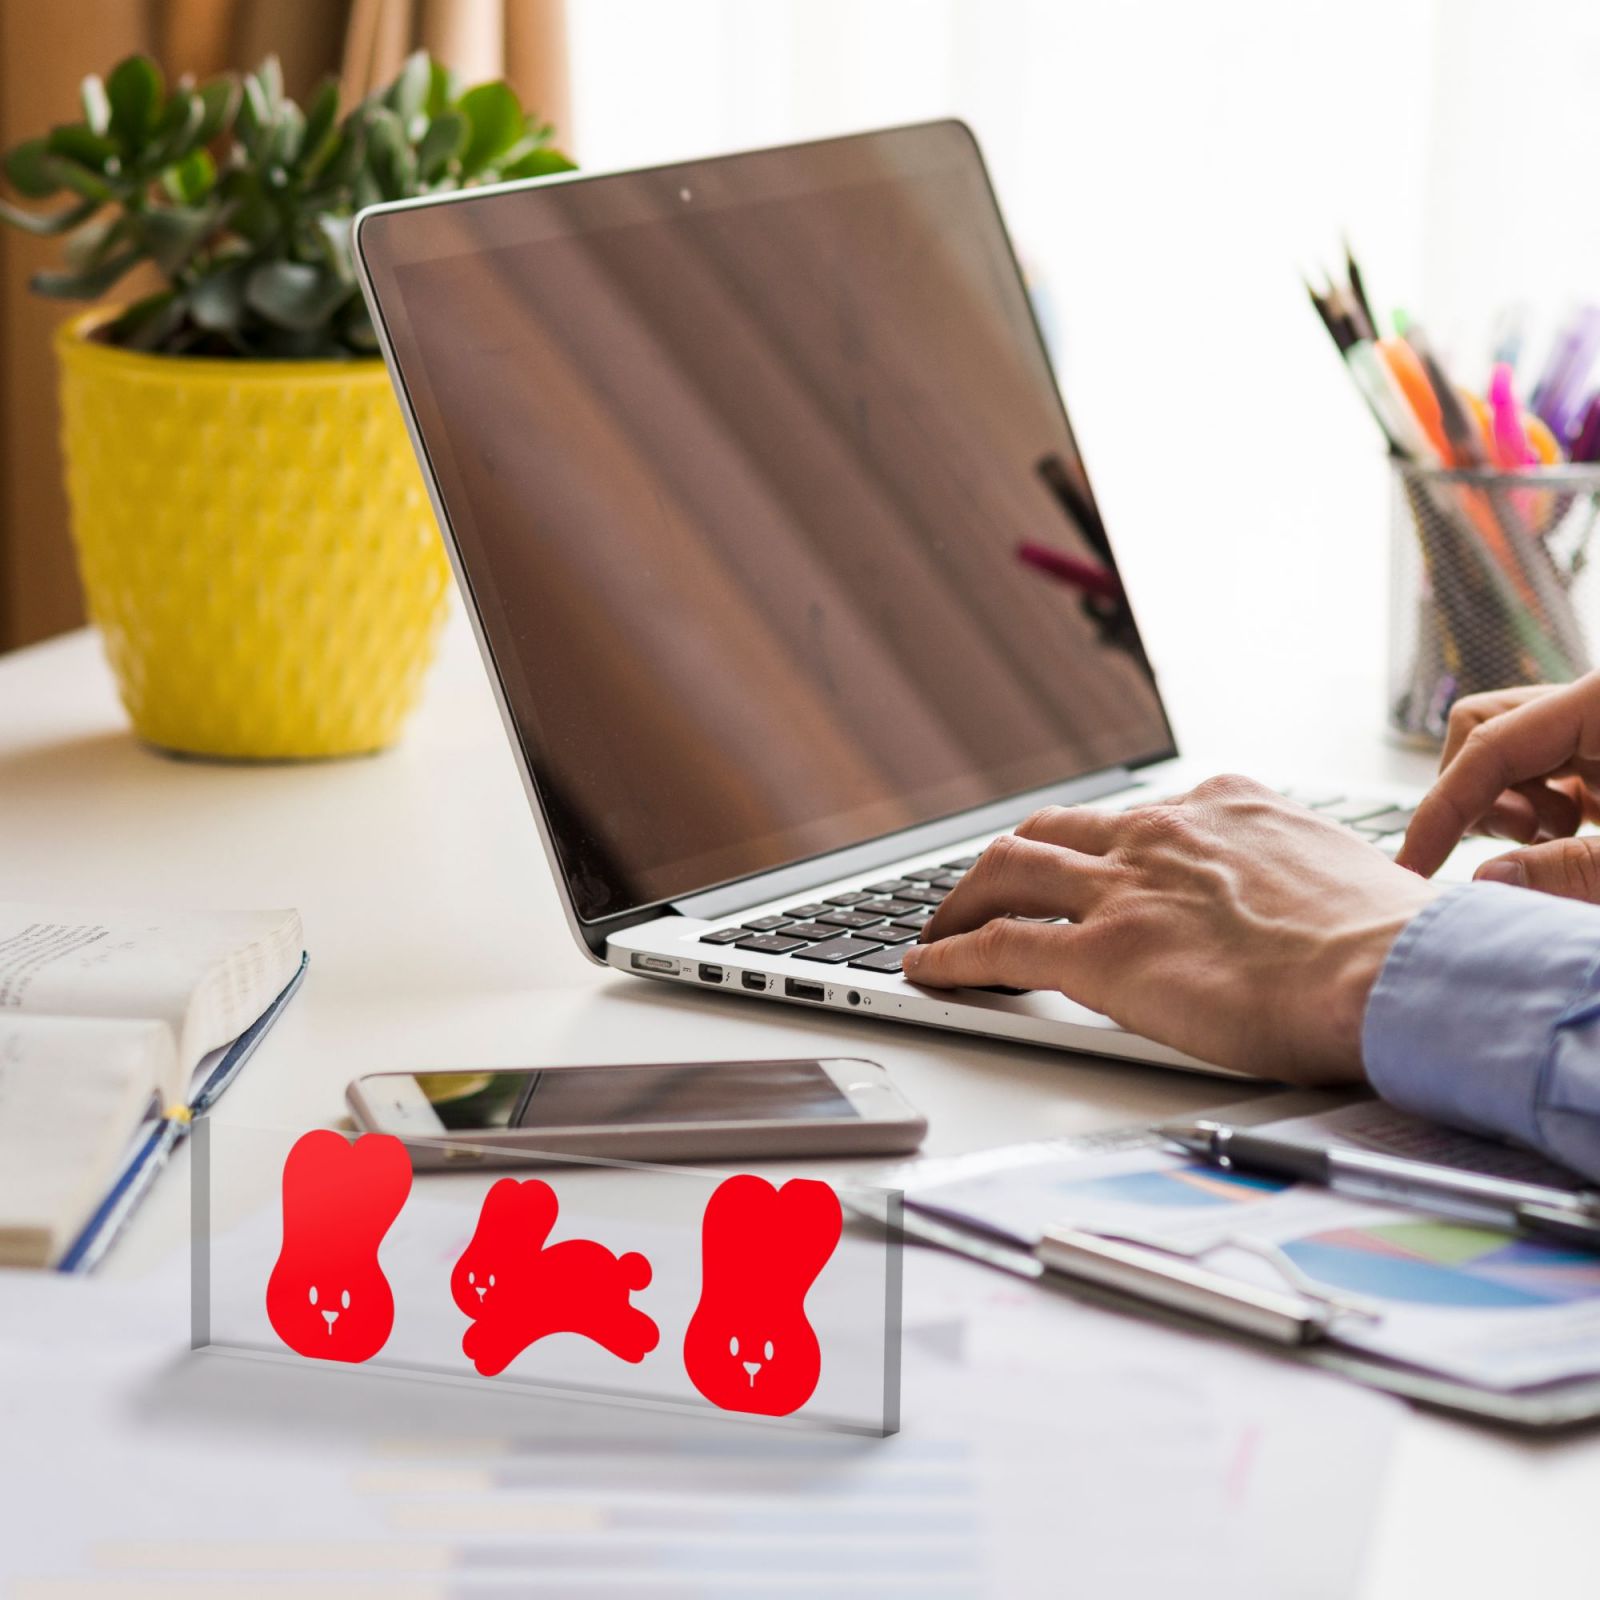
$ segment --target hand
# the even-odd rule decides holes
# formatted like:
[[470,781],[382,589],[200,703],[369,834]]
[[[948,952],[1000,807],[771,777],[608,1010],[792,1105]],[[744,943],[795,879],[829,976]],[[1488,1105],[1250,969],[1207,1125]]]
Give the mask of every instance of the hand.
[[1570,685],[1521,688],[1462,698],[1452,710],[1439,778],[1415,813],[1397,861],[1419,873],[1430,876],[1464,835],[1475,830],[1516,840],[1529,847],[1509,852],[1478,869],[1478,878],[1517,883],[1573,898],[1600,901],[1600,840],[1572,838],[1581,822],[1600,820],[1600,673],[1592,673]]
[[[1244,778],[1212,778],[1179,800],[1118,814],[1049,807],[991,845],[931,918],[920,945],[907,947],[904,972],[909,981],[931,987],[1000,985],[1059,990],[1132,1030],[1218,1065],[1294,1082],[1353,1082],[1363,1077],[1359,1042],[1367,998],[1393,941],[1410,918],[1442,890],[1398,868],[1352,832]],[[1018,918],[1070,917],[1071,926]]]

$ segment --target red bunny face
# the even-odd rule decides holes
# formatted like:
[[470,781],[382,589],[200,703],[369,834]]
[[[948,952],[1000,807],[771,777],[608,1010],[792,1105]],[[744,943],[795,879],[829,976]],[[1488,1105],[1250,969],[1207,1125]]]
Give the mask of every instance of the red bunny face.
[[378,1247],[403,1206],[412,1183],[411,1161],[401,1141],[391,1135],[365,1134],[352,1143],[334,1130],[322,1129],[303,1134],[286,1157],[282,1179],[283,1243],[266,1289],[266,1308],[272,1327],[285,1344],[303,1356],[356,1363],[366,1361],[383,1347],[393,1327],[393,1295],[378,1260]]
[[506,1177],[493,1184],[484,1200],[473,1237],[452,1270],[451,1293],[458,1308],[471,1319],[487,1318],[525,1294],[533,1260],[543,1247],[558,1215],[558,1200],[548,1184],[536,1179],[521,1181]]
[[482,1376],[495,1376],[531,1344],[554,1333],[567,1332],[589,1338],[625,1361],[638,1362],[655,1347],[660,1336],[653,1320],[631,1304],[631,1294],[648,1286],[653,1275],[648,1259],[634,1251],[618,1257],[598,1242],[578,1239],[546,1244],[559,1210],[555,1194],[545,1181],[505,1179],[495,1182],[484,1199],[475,1233],[452,1272],[451,1289],[456,1304],[473,1322],[463,1338],[463,1352]]
[[702,1230],[702,1292],[684,1341],[685,1368],[699,1393],[722,1409],[775,1416],[791,1414],[812,1396],[821,1372],[820,1348],[803,1309],[808,1291],[836,1248],[842,1231],[842,1211],[831,1187],[817,1180],[792,1179],[779,1189],[753,1174],[725,1179],[707,1203]]

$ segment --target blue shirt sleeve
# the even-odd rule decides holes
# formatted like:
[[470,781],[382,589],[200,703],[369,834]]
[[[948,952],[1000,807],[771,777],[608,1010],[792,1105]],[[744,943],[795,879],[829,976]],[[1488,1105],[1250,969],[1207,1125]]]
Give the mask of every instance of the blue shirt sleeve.
[[1371,1084],[1382,1097],[1406,1111],[1529,1146],[1592,1178],[1600,1179],[1600,907],[1500,884],[1456,885],[1426,907],[1402,932],[1387,958],[1368,1002],[1363,1029],[1363,1055]]

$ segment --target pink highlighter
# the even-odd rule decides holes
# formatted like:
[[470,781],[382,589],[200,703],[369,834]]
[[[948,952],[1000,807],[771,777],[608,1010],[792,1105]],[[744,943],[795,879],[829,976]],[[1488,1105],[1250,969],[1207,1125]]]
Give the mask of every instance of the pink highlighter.
[[1488,392],[1495,453],[1499,467],[1505,471],[1540,465],[1540,459],[1527,437],[1512,386],[1513,378],[1511,366],[1502,362],[1494,365]]

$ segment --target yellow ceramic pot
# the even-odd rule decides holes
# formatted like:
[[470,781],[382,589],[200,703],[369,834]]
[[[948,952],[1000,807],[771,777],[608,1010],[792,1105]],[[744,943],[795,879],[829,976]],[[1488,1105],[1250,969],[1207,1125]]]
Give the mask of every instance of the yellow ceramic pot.
[[388,376],[380,361],[306,362],[174,357],[117,350],[92,336],[109,314],[96,311],[66,324],[58,336],[64,446],[77,552],[92,619],[99,626],[124,705],[142,739],[173,751],[234,759],[297,759],[367,753],[393,743],[416,700],[444,618],[449,580],[447,561]]

